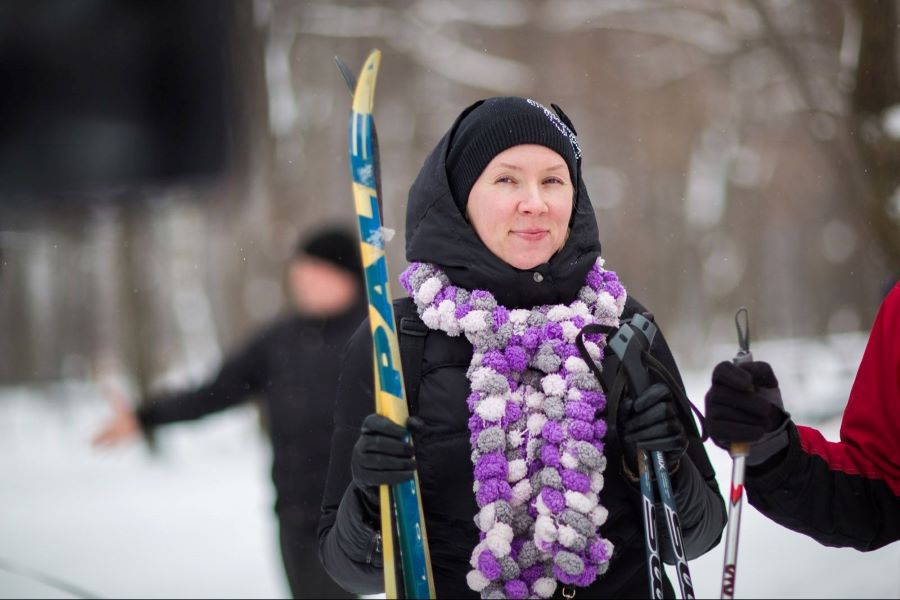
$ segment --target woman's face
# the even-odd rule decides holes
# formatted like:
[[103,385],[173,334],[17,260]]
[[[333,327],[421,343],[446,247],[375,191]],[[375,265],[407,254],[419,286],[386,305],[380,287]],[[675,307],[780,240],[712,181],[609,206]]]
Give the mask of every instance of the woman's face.
[[492,253],[512,266],[521,269],[529,269],[548,261],[564,244],[568,233],[568,225],[573,208],[574,189],[566,163],[559,154],[542,145],[525,144],[512,147],[498,154],[486,167],[471,189],[467,205],[467,216],[479,237]]

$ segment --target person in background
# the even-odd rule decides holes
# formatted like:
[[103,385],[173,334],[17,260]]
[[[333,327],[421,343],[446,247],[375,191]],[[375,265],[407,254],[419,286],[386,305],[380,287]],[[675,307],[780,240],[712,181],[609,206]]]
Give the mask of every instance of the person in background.
[[769,363],[751,362],[738,366],[725,361],[715,367],[706,397],[706,427],[715,444],[726,449],[734,442],[752,442],[745,483],[750,503],[768,517],[783,526],[806,535],[827,546],[848,547],[867,552],[900,540],[900,282],[886,295],[873,326],[842,417],[839,442],[828,442],[817,429],[795,424],[784,409],[776,377]]
[[275,510],[279,521],[281,553],[291,591],[295,598],[333,598],[350,597],[327,576],[318,561],[316,532],[329,455],[334,400],[340,366],[338,353],[365,316],[367,307],[357,238],[341,229],[322,229],[300,240],[287,267],[287,284],[292,304],[292,313],[274,322],[227,357],[214,377],[194,388],[151,397],[133,412],[122,398],[113,401],[115,413],[92,440],[96,446],[110,446],[138,438],[144,432],[163,425],[197,419],[253,399],[259,401],[271,440],[273,461],[271,473],[276,493]]

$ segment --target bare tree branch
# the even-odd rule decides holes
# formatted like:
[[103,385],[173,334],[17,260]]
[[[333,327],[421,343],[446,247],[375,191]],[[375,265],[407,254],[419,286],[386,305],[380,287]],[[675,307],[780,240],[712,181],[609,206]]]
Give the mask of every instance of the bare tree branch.
[[[900,101],[900,80],[898,76],[896,60],[896,6],[890,1],[859,0],[856,4],[862,23],[861,45],[856,73],[856,85],[851,96],[852,101],[848,135],[833,143],[819,145],[834,164],[846,166],[851,201],[860,201],[865,220],[894,269],[900,270],[900,225],[888,215],[888,203],[900,180],[900,155],[896,141],[886,140],[879,134],[870,135],[865,133],[873,128],[873,116]],[[747,0],[757,13],[774,50],[793,80],[798,93],[811,111],[818,111],[819,107],[810,84],[810,78],[800,58],[779,30],[763,0]]]

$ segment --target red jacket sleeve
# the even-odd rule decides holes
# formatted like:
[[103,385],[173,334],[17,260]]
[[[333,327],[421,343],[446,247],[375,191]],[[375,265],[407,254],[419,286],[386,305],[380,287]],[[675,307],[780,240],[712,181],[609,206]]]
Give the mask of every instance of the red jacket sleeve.
[[747,488],[749,501],[764,514],[785,526],[810,536],[826,545],[853,547],[860,550],[872,550],[900,539],[900,283],[885,298],[874,324],[843,416],[839,442],[828,442],[817,429],[801,426],[790,429],[790,444],[784,456],[756,468],[748,469]]
[[871,479],[882,479],[895,495],[900,496],[900,284],[897,284],[885,299],[871,332],[864,355],[860,364],[842,420],[840,442],[834,443],[826,441],[817,430],[805,427],[798,427],[802,447],[805,453],[821,457],[834,470]]

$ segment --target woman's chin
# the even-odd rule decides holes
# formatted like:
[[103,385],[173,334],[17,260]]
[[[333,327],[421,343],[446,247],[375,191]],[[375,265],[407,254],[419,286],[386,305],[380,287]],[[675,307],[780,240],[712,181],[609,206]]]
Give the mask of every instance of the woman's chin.
[[515,268],[521,270],[530,270],[549,261],[552,256],[552,254],[542,253],[537,253],[519,254],[515,256],[504,259],[506,263]]

